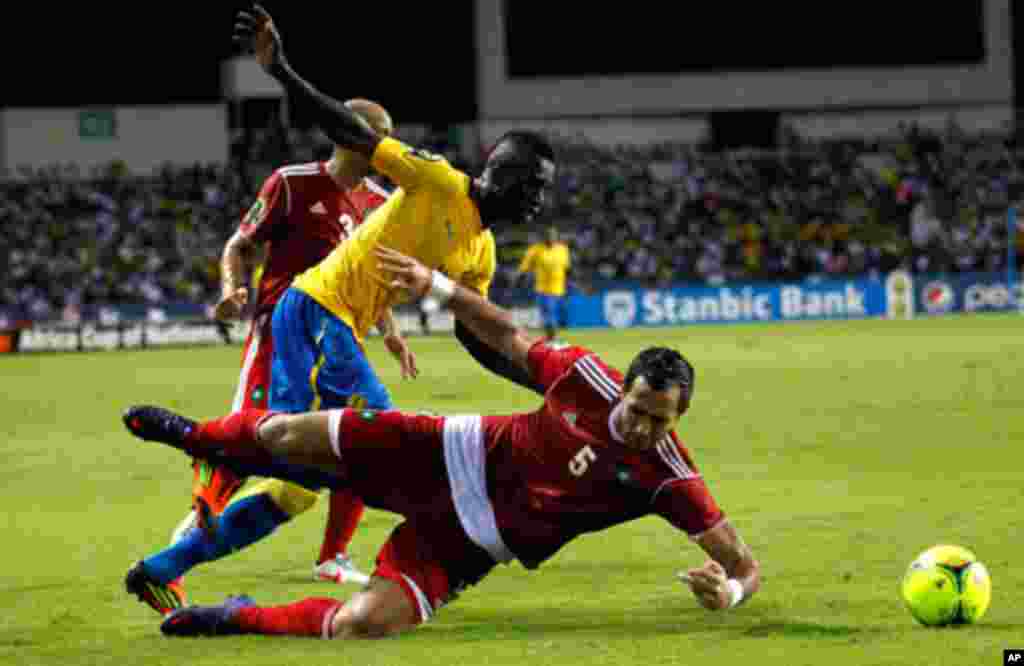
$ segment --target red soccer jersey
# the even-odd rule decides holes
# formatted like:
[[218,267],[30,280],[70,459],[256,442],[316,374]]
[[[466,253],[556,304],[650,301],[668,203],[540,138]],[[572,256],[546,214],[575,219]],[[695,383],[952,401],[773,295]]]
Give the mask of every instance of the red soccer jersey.
[[673,432],[648,451],[634,451],[623,445],[609,424],[619,403],[623,376],[590,351],[579,347],[560,348],[541,341],[530,350],[529,361],[534,378],[546,388],[545,402],[538,411],[523,415],[483,417],[483,427],[486,446],[488,487],[501,537],[525,567],[534,568],[579,534],[601,530],[651,513],[661,515],[673,525],[694,536],[714,526],[724,517],[684,446]]
[[387,192],[367,179],[351,190],[341,191],[326,171],[324,162],[279,167],[264,183],[257,199],[242,221],[240,229],[247,238],[267,244],[267,254],[257,291],[256,312],[270,311],[298,274],[320,262],[374,209],[386,200]]

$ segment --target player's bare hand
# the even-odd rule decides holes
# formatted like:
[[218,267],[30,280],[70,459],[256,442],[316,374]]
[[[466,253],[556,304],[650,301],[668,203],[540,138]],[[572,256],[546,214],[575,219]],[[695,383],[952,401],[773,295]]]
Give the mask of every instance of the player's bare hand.
[[687,583],[691,590],[703,607],[712,610],[721,610],[729,607],[731,600],[731,594],[727,582],[727,572],[717,561],[709,559],[702,567],[690,569],[679,574],[680,579]]
[[276,77],[285,63],[285,59],[281,37],[270,15],[258,2],[248,11],[239,11],[236,16],[233,39],[245,52],[254,54],[257,60],[264,70]]
[[414,379],[418,377],[419,373],[415,355],[410,348],[405,338],[399,335],[393,333],[385,336],[384,341],[385,345],[388,350],[399,362],[403,379]]
[[248,302],[248,289],[244,287],[240,287],[230,294],[221,298],[221,299],[214,307],[213,313],[216,320],[221,321],[227,321],[239,318]]
[[375,251],[381,269],[392,274],[393,278],[389,284],[392,288],[405,290],[409,292],[416,298],[422,298],[429,291],[434,272],[415,259],[390,248],[378,247]]

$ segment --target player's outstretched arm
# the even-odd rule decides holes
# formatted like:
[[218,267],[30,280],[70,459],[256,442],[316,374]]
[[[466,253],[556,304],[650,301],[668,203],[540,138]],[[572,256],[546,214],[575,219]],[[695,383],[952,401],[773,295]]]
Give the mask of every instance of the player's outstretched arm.
[[464,324],[456,318],[454,330],[455,337],[469,354],[482,366],[495,374],[536,393],[542,396],[546,393],[544,388],[533,379],[529,372],[519,365],[514,363],[503,354],[490,347],[473,334],[471,330]]
[[516,326],[509,312],[488,301],[474,291],[456,284],[437,271],[432,271],[415,259],[388,248],[377,248],[376,253],[382,269],[395,275],[392,287],[409,291],[419,299],[430,293],[449,306],[455,316],[469,328],[484,344],[501,353],[529,376],[528,354],[530,349],[539,338],[530,335],[527,331]]
[[314,113],[314,121],[335,144],[361,154],[369,159],[373,154],[381,138],[363,118],[346,107],[344,103],[322,93],[296,73],[285,58],[281,36],[268,12],[259,4],[254,4],[250,11],[241,11],[237,13],[233,40],[245,50],[253,52],[263,69],[283,85],[289,97],[303,100]]
[[724,519],[714,527],[701,534],[696,540],[710,558],[704,565],[680,574],[680,578],[689,584],[691,590],[703,606],[712,610],[731,608],[741,603],[757,592],[760,587],[760,565],[729,520]]

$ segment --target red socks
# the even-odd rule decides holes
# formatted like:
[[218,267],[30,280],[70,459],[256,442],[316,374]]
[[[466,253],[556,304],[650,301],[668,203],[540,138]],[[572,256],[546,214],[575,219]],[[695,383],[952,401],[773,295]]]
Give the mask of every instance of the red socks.
[[253,462],[268,462],[272,457],[260,447],[255,445],[258,441],[257,426],[267,417],[275,413],[268,410],[250,408],[241,410],[220,418],[200,423],[188,438],[188,443],[203,452],[215,454],[222,450],[232,457]]
[[335,614],[344,605],[339,600],[328,598],[309,598],[289,605],[270,607],[257,607],[253,606],[240,608],[233,620],[243,632],[270,635],[284,635],[331,638],[331,624]]
[[319,564],[331,559],[337,554],[346,552],[365,509],[363,501],[349,490],[336,490],[331,490],[329,502],[329,510],[323,543],[317,563]]

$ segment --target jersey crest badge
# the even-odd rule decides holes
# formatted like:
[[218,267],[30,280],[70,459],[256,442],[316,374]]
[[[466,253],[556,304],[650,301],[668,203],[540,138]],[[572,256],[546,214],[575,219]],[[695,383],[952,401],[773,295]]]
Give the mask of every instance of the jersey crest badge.
[[310,207],[309,212],[316,214],[327,214],[327,210],[325,206],[321,201],[317,201],[314,205]]

